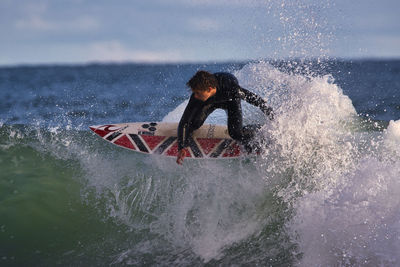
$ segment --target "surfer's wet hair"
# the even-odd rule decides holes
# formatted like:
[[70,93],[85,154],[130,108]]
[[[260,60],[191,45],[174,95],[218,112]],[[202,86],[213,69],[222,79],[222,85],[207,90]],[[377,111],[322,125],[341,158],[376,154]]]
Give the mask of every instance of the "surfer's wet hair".
[[190,90],[197,91],[205,91],[210,87],[216,88],[218,84],[218,82],[216,78],[213,74],[206,71],[200,70],[201,71],[197,71],[195,75],[188,81],[186,85],[192,89]]

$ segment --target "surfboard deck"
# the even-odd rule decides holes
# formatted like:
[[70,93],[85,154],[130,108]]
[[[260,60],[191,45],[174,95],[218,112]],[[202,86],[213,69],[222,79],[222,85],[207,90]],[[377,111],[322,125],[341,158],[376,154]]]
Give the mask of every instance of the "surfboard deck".
[[[137,152],[148,154],[155,154],[170,157],[176,157],[178,152],[177,133],[178,123],[160,122],[138,122],[136,123],[124,123],[90,126],[91,130],[105,140],[115,145]],[[189,142],[190,144],[186,151],[186,158],[204,159],[211,158],[236,158],[247,154],[239,144],[229,136],[227,127],[223,125],[205,124],[195,131]]]

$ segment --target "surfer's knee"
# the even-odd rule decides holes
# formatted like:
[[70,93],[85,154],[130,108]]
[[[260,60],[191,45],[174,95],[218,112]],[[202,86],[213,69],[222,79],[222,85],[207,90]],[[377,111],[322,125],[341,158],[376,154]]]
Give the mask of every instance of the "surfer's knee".
[[242,141],[243,139],[243,133],[241,128],[237,127],[228,127],[228,132],[232,139],[239,141]]

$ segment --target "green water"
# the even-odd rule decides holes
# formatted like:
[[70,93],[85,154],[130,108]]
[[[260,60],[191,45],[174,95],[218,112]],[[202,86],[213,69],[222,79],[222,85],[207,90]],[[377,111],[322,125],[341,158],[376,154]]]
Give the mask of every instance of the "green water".
[[[102,217],[96,209],[81,197],[82,184],[79,179],[80,173],[78,164],[74,162],[59,161],[47,155],[41,155],[32,148],[20,145],[0,150],[0,265],[4,266],[15,265],[36,266],[62,264],[68,265],[76,263],[85,264],[101,263],[113,256],[113,247],[104,243],[115,241],[123,233],[124,228],[113,221]],[[96,251],[101,249],[103,253]]]

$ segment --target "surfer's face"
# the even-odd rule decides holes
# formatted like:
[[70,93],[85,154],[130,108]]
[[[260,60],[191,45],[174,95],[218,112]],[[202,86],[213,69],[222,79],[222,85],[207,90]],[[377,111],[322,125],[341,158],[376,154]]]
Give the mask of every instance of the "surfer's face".
[[216,88],[212,87],[209,87],[209,88],[203,91],[197,90],[192,90],[193,93],[195,98],[204,102],[205,101],[216,93]]

